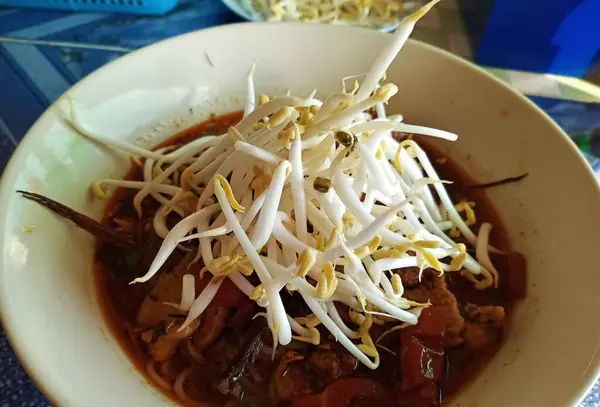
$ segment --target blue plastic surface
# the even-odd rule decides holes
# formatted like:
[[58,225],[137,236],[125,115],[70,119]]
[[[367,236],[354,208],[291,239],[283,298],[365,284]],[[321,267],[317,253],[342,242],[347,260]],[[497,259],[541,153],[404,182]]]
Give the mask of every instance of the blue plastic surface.
[[179,0],[0,0],[0,6],[21,7],[55,9],[78,11],[116,13],[143,14],[164,15],[178,5]]
[[478,64],[525,71],[544,72],[579,77],[583,76],[600,57],[600,0],[495,0],[491,17],[486,27],[484,36],[477,50],[475,59]]

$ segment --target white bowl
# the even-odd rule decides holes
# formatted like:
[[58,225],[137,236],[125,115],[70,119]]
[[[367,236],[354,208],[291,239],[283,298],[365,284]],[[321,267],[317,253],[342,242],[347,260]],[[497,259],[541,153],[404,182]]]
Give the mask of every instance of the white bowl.
[[[529,295],[517,311],[505,345],[477,379],[450,404],[457,406],[560,406],[577,404],[598,376],[600,328],[600,275],[595,257],[600,239],[600,192],[593,174],[566,135],[533,104],[478,68],[438,49],[416,42],[409,42],[387,74],[400,88],[388,111],[403,113],[408,123],[425,124],[459,133],[459,142],[442,144],[444,148],[479,180],[491,180],[528,172],[530,176],[521,183],[489,191],[514,247],[525,254],[529,262]],[[128,160],[65,129],[59,120],[58,109],[54,105],[40,118],[21,143],[4,174],[0,190],[1,303],[4,328],[28,372],[56,406],[162,406],[171,404],[140,375],[112,336],[97,304],[92,277],[93,239],[70,224],[14,193],[18,188],[41,193],[98,218],[104,204],[91,199],[87,190],[92,181],[109,176],[122,176],[128,167]],[[247,69],[257,61],[256,82],[260,92],[278,92],[291,85],[295,93],[308,94],[316,86],[322,94],[339,89],[341,77],[365,72],[390,36],[373,31],[323,25],[291,24],[241,24],[195,32],[150,46],[105,66],[76,85],[69,93],[87,110],[84,119],[102,133],[130,139],[146,136],[138,142],[150,145],[192,122],[165,122],[188,115],[191,106],[204,113],[230,111],[242,107]],[[27,233],[22,229],[35,225],[35,231]]]

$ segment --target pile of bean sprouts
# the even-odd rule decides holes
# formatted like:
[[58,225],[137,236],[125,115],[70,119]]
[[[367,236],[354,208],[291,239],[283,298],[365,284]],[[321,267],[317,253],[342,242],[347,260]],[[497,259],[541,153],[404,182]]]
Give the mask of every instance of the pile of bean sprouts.
[[403,13],[415,9],[416,5],[414,1],[383,0],[261,0],[246,0],[250,8],[256,13],[265,15],[268,21],[295,21],[349,25],[385,27],[398,24]]
[[[185,242],[197,244],[196,261],[203,260],[202,273],[211,273],[210,283],[199,293],[195,293],[195,274],[184,275],[180,303],[171,305],[188,314],[180,329],[185,329],[204,312],[226,278],[265,310],[256,315],[265,317],[273,336],[274,348],[294,340],[320,344],[320,324],[360,361],[373,370],[379,363],[379,352],[369,333],[373,323],[396,321],[395,329],[416,324],[421,311],[429,305],[406,300],[401,278],[391,270],[410,267],[431,268],[439,272],[459,272],[481,289],[498,284],[498,277],[487,252],[491,225],[484,223],[476,236],[468,227],[476,222],[472,204],[463,201],[455,206],[423,149],[411,138],[400,142],[392,137],[392,131],[420,134],[452,141],[458,137],[446,131],[404,123],[399,115],[386,116],[385,105],[399,89],[393,83],[384,83],[385,72],[406,41],[415,24],[438,1],[433,1],[405,19],[360,84],[330,95],[323,101],[315,99],[316,91],[307,97],[255,95],[252,67],[247,78],[247,99],[242,120],[225,134],[202,137],[179,148],[150,151],[127,142],[97,135],[80,121],[73,107],[66,121],[83,136],[143,158],[143,181],[104,179],[91,186],[97,196],[107,198],[107,186],[139,189],[132,204],[141,217],[143,199],[155,199],[161,206],[152,220],[156,233],[165,240],[147,273],[132,283],[145,283],[157,274],[169,256]],[[283,289],[301,296],[312,313],[302,317],[289,316],[280,294]],[[357,330],[345,324],[335,304],[346,304]],[[461,234],[475,249],[477,261],[467,253],[466,246],[451,239]],[[166,217],[173,213],[182,219],[172,228],[167,227]],[[253,285],[247,278],[255,273],[261,284]],[[377,119],[366,112],[377,111]]]

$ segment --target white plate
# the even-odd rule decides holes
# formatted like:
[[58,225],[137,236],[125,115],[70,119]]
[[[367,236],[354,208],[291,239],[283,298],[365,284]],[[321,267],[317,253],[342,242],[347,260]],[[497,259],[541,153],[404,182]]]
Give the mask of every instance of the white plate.
[[[595,256],[600,238],[600,193],[593,175],[567,136],[530,102],[480,70],[458,58],[421,43],[409,42],[388,72],[388,78],[398,84],[401,92],[391,102],[389,111],[403,113],[408,123],[426,124],[458,133],[460,141],[441,145],[479,180],[491,180],[527,172],[531,175],[521,183],[490,191],[514,247],[525,253],[529,261],[529,295],[516,314],[505,345],[477,380],[450,404],[457,406],[559,406],[576,404],[598,376],[600,332],[600,274]],[[5,171],[0,188],[0,300],[4,327],[23,364],[49,398],[61,406],[162,406],[171,403],[144,380],[115,342],[99,310],[94,292],[91,270],[93,241],[88,235],[40,207],[17,196],[16,188],[39,192],[98,218],[103,204],[89,198],[89,183],[103,177],[124,175],[129,161],[66,130],[54,105],[37,122],[20,145]],[[242,107],[246,73],[251,63],[257,62],[256,82],[259,92],[283,92],[289,85],[295,93],[308,94],[316,86],[322,95],[339,88],[341,77],[365,72],[390,36],[374,31],[324,25],[290,24],[243,24],[215,28],[174,38],[135,52],[103,67],[75,86],[70,93],[86,111],[83,117],[101,133],[132,140],[144,136],[139,142],[150,145],[192,122],[166,120],[186,118],[192,105],[201,113],[230,111]],[[37,227],[32,233],[22,231],[28,225]],[[162,122],[162,126],[152,128],[152,122]]]

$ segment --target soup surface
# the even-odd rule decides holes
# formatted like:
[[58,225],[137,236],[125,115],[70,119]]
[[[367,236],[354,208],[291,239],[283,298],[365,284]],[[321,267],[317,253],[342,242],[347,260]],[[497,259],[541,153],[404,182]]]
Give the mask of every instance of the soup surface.
[[[435,270],[427,269],[419,279],[419,268],[397,270],[405,288],[405,297],[416,302],[432,303],[421,314],[418,325],[389,330],[398,324],[375,318],[370,333],[379,350],[381,361],[376,371],[362,365],[325,330],[320,330],[321,342],[318,346],[300,341],[275,348],[264,318],[256,317],[259,307],[227,279],[200,319],[182,331],[177,331],[186,315],[167,303],[179,304],[183,275],[190,273],[200,275],[203,268],[202,262],[193,262],[195,246],[185,243],[173,253],[156,276],[147,284],[129,284],[133,279],[146,273],[162,242],[154,231],[153,218],[159,207],[155,200],[144,199],[142,217],[138,217],[133,205],[134,190],[118,189],[107,207],[103,222],[119,231],[134,236],[139,244],[139,250],[129,251],[101,242],[97,244],[95,273],[98,297],[114,333],[134,363],[159,388],[184,406],[370,406],[377,402],[380,406],[439,406],[482,369],[499,347],[515,302],[525,295],[525,264],[521,254],[510,252],[499,221],[482,188],[470,188],[474,183],[453,163],[434,149],[424,146],[442,179],[457,181],[447,188],[455,202],[465,202],[476,208],[477,220],[472,227],[475,231],[483,221],[495,225],[491,243],[505,252],[490,255],[500,274],[499,287],[479,290],[459,272],[449,272],[440,277]],[[241,112],[213,118],[181,133],[156,148],[185,144],[205,135],[223,134],[241,119]],[[305,315],[309,312],[297,293],[282,290],[283,300],[291,315]],[[142,180],[143,162],[133,163],[127,179]],[[339,314],[350,327],[357,328],[348,309],[340,305]],[[200,292],[208,282],[210,273],[204,273],[203,278],[196,278],[196,292]],[[172,228],[179,218],[173,215],[166,220]]]

